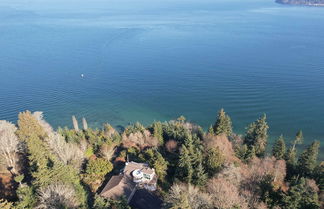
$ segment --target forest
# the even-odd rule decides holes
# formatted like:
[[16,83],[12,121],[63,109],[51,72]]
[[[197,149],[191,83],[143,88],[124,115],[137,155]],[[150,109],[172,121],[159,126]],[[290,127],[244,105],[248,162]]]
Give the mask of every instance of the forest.
[[184,116],[165,122],[154,122],[146,127],[138,122],[118,131],[108,123],[97,129],[88,127],[87,121],[83,117],[79,127],[78,120],[72,115],[73,130],[66,127],[55,130],[44,120],[42,112],[33,112],[27,111],[19,113],[17,124],[0,119],[0,208],[5,209],[41,209],[68,208],[101,209],[105,208],[118,209],[132,208],[122,196],[118,199],[106,199],[99,195],[103,187],[112,176],[118,173],[128,160],[148,163],[150,167],[154,168],[158,178],[157,189],[154,193],[162,202],[161,208],[184,209],[267,209],[318,209],[323,208],[324,194],[324,162],[319,160],[320,142],[316,141],[303,146],[303,132],[297,129],[295,138],[289,140],[282,135],[269,147],[268,138],[269,125],[265,114],[247,126],[245,135],[234,134],[230,116],[221,108],[216,116],[215,122],[208,130],[204,130],[198,125],[186,120]]

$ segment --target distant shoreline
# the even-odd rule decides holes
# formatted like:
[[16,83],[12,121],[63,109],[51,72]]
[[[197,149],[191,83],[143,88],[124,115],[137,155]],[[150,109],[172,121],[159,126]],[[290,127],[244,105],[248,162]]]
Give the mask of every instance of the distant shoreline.
[[324,7],[324,0],[276,0],[276,3],[290,5],[300,5],[309,6],[320,7]]

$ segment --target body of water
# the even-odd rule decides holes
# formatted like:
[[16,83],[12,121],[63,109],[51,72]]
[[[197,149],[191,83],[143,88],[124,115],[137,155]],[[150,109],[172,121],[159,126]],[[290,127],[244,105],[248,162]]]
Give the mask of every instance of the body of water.
[[115,126],[124,126],[131,122],[139,121],[147,125],[155,120],[170,120],[182,115],[206,128],[215,121],[217,111],[223,107],[232,117],[235,132],[244,133],[246,126],[264,113],[267,113],[272,139],[284,134],[287,138],[292,138],[299,129],[303,130],[307,143],[315,139],[323,141],[324,131],[324,8],[290,6],[277,4],[270,0],[187,0],[166,0],[162,1],[142,0],[93,0],[89,1],[37,0],[22,1],[12,0],[0,0],[0,118],[16,122],[18,112],[26,110],[43,111],[47,120],[55,127],[62,126],[71,126],[71,116],[86,117],[91,127],[99,127],[103,122],[108,122]]

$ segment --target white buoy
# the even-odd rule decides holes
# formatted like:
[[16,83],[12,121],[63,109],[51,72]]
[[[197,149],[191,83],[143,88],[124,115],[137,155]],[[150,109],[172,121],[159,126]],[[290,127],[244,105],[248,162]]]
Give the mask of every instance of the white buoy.
[[81,74],[82,79],[84,76],[84,74]]

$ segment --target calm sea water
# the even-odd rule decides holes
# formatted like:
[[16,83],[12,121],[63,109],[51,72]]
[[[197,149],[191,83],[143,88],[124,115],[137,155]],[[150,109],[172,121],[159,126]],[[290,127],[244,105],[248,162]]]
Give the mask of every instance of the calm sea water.
[[190,120],[206,128],[215,121],[216,111],[223,106],[233,119],[235,132],[244,133],[245,127],[265,112],[268,116],[272,140],[282,134],[291,139],[299,129],[303,130],[307,143],[315,139],[324,140],[324,8],[286,6],[277,4],[270,0],[187,0],[165,0],[161,1],[143,0],[86,1],[40,0],[19,1],[15,0],[0,0],[0,118],[16,122],[18,112],[26,110],[43,111],[47,120],[54,126],[71,126],[71,115],[75,115],[79,118],[86,117],[90,126],[97,127],[106,121],[116,126],[124,126],[131,122],[139,121],[145,124],[158,120],[166,121],[183,114]]

